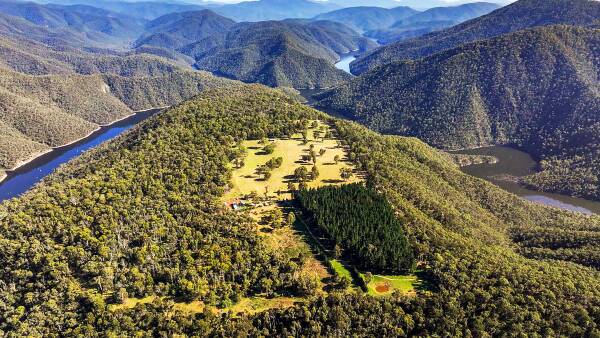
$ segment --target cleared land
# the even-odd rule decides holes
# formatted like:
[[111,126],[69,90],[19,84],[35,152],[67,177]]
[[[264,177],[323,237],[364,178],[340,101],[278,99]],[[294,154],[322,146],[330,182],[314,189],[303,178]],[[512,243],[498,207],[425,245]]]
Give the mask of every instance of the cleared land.
[[368,290],[368,294],[375,296],[383,296],[388,295],[396,291],[406,294],[415,294],[416,289],[420,283],[418,277],[414,275],[402,276],[389,276],[375,275],[367,286]]
[[[248,151],[243,167],[234,169],[232,179],[232,188],[226,193],[224,198],[228,201],[248,195],[254,192],[263,197],[266,191],[269,197],[282,200],[291,198],[288,188],[289,181],[298,185],[293,176],[294,172],[298,167],[305,166],[309,172],[315,163],[302,161],[302,155],[310,155],[310,146],[314,143],[314,149],[317,154],[324,148],[325,154],[317,156],[316,166],[319,172],[318,179],[306,183],[310,187],[317,187],[329,184],[351,183],[360,181],[360,177],[356,175],[345,181],[340,177],[340,169],[345,168],[353,169],[352,165],[347,161],[345,149],[338,144],[338,140],[333,138],[315,140],[314,131],[321,128],[329,129],[330,127],[319,122],[319,127],[308,129],[308,143],[305,143],[301,135],[295,135],[289,139],[277,139],[268,141],[275,144],[275,151],[271,154],[266,154],[263,150],[264,145],[258,140],[246,141],[242,144]],[[281,166],[272,170],[270,179],[264,180],[256,171],[258,167],[264,165],[268,161],[279,157],[283,159]],[[340,157],[337,164],[335,160],[336,156]],[[281,195],[277,195],[276,191],[281,191]]]

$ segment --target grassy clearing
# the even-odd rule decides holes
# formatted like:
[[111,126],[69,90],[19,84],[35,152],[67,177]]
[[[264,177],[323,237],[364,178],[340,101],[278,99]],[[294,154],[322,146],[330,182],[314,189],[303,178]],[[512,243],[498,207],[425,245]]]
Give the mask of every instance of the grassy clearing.
[[139,304],[145,304],[153,302],[156,297],[157,296],[147,296],[149,297],[141,298],[126,298],[122,304],[113,304],[109,305],[109,309],[113,311],[116,311],[126,309],[130,309],[134,308]]
[[222,312],[227,312],[231,311],[235,314],[253,314],[273,309],[283,309],[291,307],[296,303],[303,301],[300,298],[288,297],[264,298],[266,297],[251,297],[249,298],[245,298],[236,304],[229,308],[222,310]]
[[268,247],[277,252],[283,253],[290,257],[296,257],[304,254],[309,257],[302,264],[301,274],[321,281],[320,289],[322,290],[323,285],[322,280],[331,277],[326,267],[312,255],[310,248],[299,233],[291,227],[282,227],[284,228],[277,229],[264,233],[265,241]]
[[346,277],[350,280],[354,280],[353,279],[351,272],[345,267],[343,263],[336,259],[331,259],[330,262],[332,267],[335,272],[335,273],[341,277]]
[[[282,309],[290,307],[303,300],[299,298],[283,297],[268,298],[258,296],[254,297],[244,298],[239,302],[229,307],[221,309],[213,307],[209,307],[210,311],[216,314],[231,312],[235,314],[239,314],[243,313],[252,314],[272,309]],[[194,301],[189,303],[181,302],[175,302],[172,308],[191,315],[201,313],[205,310],[206,306],[202,301]],[[139,304],[151,303],[157,296],[150,296],[143,298],[127,298],[123,304],[113,304],[109,306],[110,311],[115,311],[134,308]]]
[[368,294],[375,296],[383,296],[388,295],[396,291],[398,291],[405,294],[414,295],[420,282],[417,276],[413,275],[401,276],[389,276],[375,275],[367,286],[368,290]]
[[[203,312],[206,307],[206,306],[203,302],[199,301],[192,301],[194,302],[186,303],[182,302],[178,303],[175,303],[173,308],[182,312],[190,314],[194,314]],[[218,312],[216,309],[212,308],[211,310],[216,313]]]
[[[318,156],[316,165],[320,174],[317,180],[306,183],[310,187],[317,187],[330,184],[352,183],[361,180],[356,175],[347,181],[341,180],[340,171],[343,167],[353,169],[352,165],[347,161],[345,149],[339,145],[336,139],[314,140],[313,133],[315,129],[309,129],[308,138],[309,142],[305,145],[301,135],[295,135],[289,139],[281,139],[269,140],[276,145],[274,152],[268,155],[261,149],[265,146],[257,140],[246,141],[242,144],[248,151],[243,167],[234,170],[231,181],[232,187],[223,197],[227,201],[245,196],[254,192],[263,197],[266,191],[268,197],[282,200],[291,198],[288,189],[288,182],[294,182],[293,177],[294,170],[303,165],[310,171],[314,164],[301,161],[303,155],[310,154],[310,147],[313,143],[315,152],[319,153],[322,148],[326,151],[322,156]],[[271,172],[271,178],[265,181],[256,173],[256,169],[271,159],[280,157],[283,159],[282,165]],[[334,159],[337,155],[341,159],[337,164]],[[318,129],[322,126],[329,127],[320,123]],[[281,191],[280,195],[275,193]]]

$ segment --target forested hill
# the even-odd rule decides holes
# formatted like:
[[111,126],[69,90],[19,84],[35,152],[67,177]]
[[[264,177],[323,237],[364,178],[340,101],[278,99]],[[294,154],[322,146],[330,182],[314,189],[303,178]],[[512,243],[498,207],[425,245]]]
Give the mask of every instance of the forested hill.
[[63,146],[84,137],[100,127],[131,115],[136,111],[173,105],[198,94],[201,90],[226,85],[232,81],[217,78],[205,72],[177,71],[149,76],[128,77],[112,74],[108,75],[82,75],[72,74],[33,76],[0,69],[0,173],[5,169],[12,169],[23,163],[54,147]]
[[218,33],[223,33],[236,23],[232,20],[221,16],[209,10],[178,13],[171,13],[160,17],[146,24],[146,30],[145,34],[138,38],[134,44],[134,48],[138,48],[144,45],[159,47],[170,49],[176,49]]
[[385,46],[366,54],[351,64],[351,70],[353,74],[360,74],[392,61],[415,59],[431,55],[437,52],[457,47],[465,43],[493,37],[531,27],[558,24],[589,26],[596,24],[600,18],[600,2],[585,0],[519,0],[512,4],[499,9],[487,15],[466,22],[439,32]]
[[[16,336],[101,335],[130,336],[138,335],[255,336],[484,336],[507,332],[546,336],[593,336],[599,334],[600,279],[598,245],[600,218],[584,216],[531,204],[479,179],[462,174],[446,156],[415,139],[379,135],[357,124],[333,119],[293,101],[277,91],[254,85],[205,92],[191,101],[153,117],[116,140],[73,161],[24,196],[0,205],[0,301],[0,331]],[[227,210],[219,199],[230,181],[230,161],[239,156],[239,141],[291,135],[316,118],[330,123],[371,186],[383,195],[403,220],[404,230],[432,285],[431,291],[413,297],[395,296],[376,298],[356,293],[337,293],[305,298],[290,308],[242,315],[201,311],[192,316],[182,306],[174,307],[173,301],[196,301],[227,308],[244,297],[260,294],[301,296],[302,282],[297,270],[304,256],[300,253],[269,249],[252,220],[243,213]],[[130,297],[167,296],[133,308],[109,309],[107,304],[125,294]]]
[[328,88],[348,80],[350,75],[333,67],[341,54],[356,50],[367,50],[373,48],[376,44],[365,38],[343,24],[327,21],[286,20],[236,24],[224,33],[214,35],[179,49],[181,52],[195,59],[195,66],[199,69],[210,71],[219,75],[247,82],[256,82],[272,86],[285,86],[297,88]]
[[574,166],[573,171],[563,172],[562,177],[573,175],[567,182],[554,188],[577,195],[600,198],[598,182],[600,171],[595,158],[600,145],[598,135],[600,99],[598,89],[600,31],[596,29],[580,28],[572,26],[551,26],[522,31],[492,39],[469,44],[416,61],[391,63],[364,74],[351,82],[324,94],[318,105],[342,113],[365,124],[374,129],[389,133],[415,136],[437,147],[448,149],[470,148],[494,144],[513,144],[523,148],[538,158],[550,161],[561,159]]

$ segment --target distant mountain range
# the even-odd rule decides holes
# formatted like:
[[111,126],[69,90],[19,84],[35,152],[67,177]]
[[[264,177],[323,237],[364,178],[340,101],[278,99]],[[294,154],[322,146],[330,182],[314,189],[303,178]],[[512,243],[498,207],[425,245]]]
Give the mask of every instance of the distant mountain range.
[[66,5],[86,5],[136,17],[142,19],[151,20],[170,13],[192,11],[215,7],[210,5],[195,5],[164,1],[141,1],[135,2],[111,0],[45,0],[39,2]]
[[461,44],[492,37],[530,27],[557,24],[592,25],[596,24],[600,15],[600,2],[585,0],[521,0],[497,10],[489,14],[466,22],[445,30],[418,38],[385,46],[366,54],[352,63],[351,69],[354,74],[360,74],[381,65],[398,60],[416,59],[430,55],[437,52],[456,47]]
[[341,8],[338,5],[326,2],[318,2],[306,0],[261,0],[255,1],[244,2],[222,6],[214,9],[217,13],[237,21],[252,21],[281,20],[289,18],[310,18],[320,14]]
[[35,25],[49,29],[66,32],[72,35],[78,35],[82,39],[89,40],[89,44],[93,44],[125,48],[144,31],[144,21],[127,15],[84,5],[61,6],[57,5],[41,5],[30,2],[21,2],[10,0],[0,0],[0,14],[22,18]]
[[420,12],[408,7],[398,7],[390,9],[378,7],[351,7],[337,10],[319,15],[314,18],[317,20],[329,20],[339,22],[345,24],[359,32],[363,32],[388,28],[392,26],[398,21],[420,13]]
[[398,7],[391,9],[372,7],[361,7],[347,8],[319,15],[316,19],[332,20],[346,24],[367,36],[377,40],[381,45],[426,34],[436,30],[440,30],[480,16],[499,8],[498,4],[480,2],[457,6],[445,7],[437,7],[421,12],[408,7]]

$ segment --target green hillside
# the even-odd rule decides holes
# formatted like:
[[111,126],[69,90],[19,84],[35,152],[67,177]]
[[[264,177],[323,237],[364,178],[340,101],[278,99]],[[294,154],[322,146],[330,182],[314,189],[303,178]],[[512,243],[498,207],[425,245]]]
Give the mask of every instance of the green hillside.
[[297,88],[328,88],[347,81],[351,75],[335,68],[334,64],[339,58],[338,54],[342,54],[357,50],[371,49],[375,44],[342,24],[325,21],[286,20],[251,23],[241,23],[234,26],[225,33],[218,34],[181,48],[182,52],[194,58],[196,67],[226,77],[247,82],[256,82],[272,86],[285,86]]
[[[599,186],[600,168],[595,157],[599,147],[597,128],[600,121],[597,113],[600,103],[596,74],[600,70],[597,55],[600,44],[600,31],[570,26],[552,26],[523,31],[480,42],[469,44],[416,61],[391,63],[367,73],[349,83],[324,94],[318,105],[343,114],[381,132],[415,136],[439,148],[450,149],[470,148],[496,144],[511,144],[522,148],[544,162],[541,169],[549,171],[536,176],[530,183],[547,190],[600,199]],[[564,170],[568,165],[574,170]]]
[[[0,312],[0,330],[15,335],[141,335],[164,336],[186,335],[209,336],[406,336],[485,336],[509,332],[545,336],[593,336],[599,334],[600,275],[598,261],[575,259],[584,252],[598,258],[600,219],[533,205],[481,180],[463,174],[446,156],[415,139],[380,135],[354,123],[336,120],[292,101],[280,92],[254,85],[210,91],[146,121],[128,133],[68,164],[24,196],[0,205],[0,255],[2,259],[0,297],[4,311]],[[369,185],[385,196],[403,222],[404,229],[431,288],[412,297],[398,295],[378,298],[358,293],[335,292],[311,297],[304,297],[297,269],[307,257],[297,252],[270,250],[246,213],[232,211],[219,201],[230,181],[230,161],[240,156],[239,141],[269,137],[283,138],[297,132],[317,118],[331,124],[354,163],[365,173]],[[194,301],[226,308],[243,298],[260,294],[296,296],[297,301],[291,307],[241,315],[198,310],[193,316],[173,302]],[[153,302],[140,301],[137,307],[109,310],[108,304],[128,296],[140,298],[157,295]]]
[[176,49],[203,39],[215,34],[224,32],[236,23],[232,20],[221,16],[209,10],[198,11],[179,13],[171,13],[160,17],[146,24],[146,32],[136,40],[133,47],[136,48],[146,45],[171,49]]

